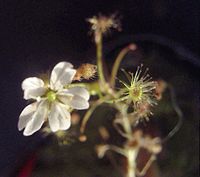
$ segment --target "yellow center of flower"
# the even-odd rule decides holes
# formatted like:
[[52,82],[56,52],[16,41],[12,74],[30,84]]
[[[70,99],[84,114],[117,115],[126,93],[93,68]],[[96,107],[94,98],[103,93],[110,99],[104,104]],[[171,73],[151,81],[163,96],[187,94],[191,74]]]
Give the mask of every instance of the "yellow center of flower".
[[143,92],[141,88],[139,87],[133,87],[135,88],[130,89],[129,93],[133,101],[136,102],[141,100]]
[[48,91],[47,96],[48,101],[52,102],[55,101],[56,97],[56,93],[53,91]]

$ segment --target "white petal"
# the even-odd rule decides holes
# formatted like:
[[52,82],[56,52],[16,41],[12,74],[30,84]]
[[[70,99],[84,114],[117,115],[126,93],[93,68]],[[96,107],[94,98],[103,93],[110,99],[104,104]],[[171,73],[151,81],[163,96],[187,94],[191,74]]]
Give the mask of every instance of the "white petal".
[[32,89],[36,89],[42,87],[44,87],[44,82],[40,79],[36,77],[30,77],[26,79],[22,82],[22,88],[23,90]]
[[87,109],[89,108],[89,104],[87,100],[77,95],[75,95],[72,99],[71,103],[70,104],[72,108],[80,110]]
[[64,105],[69,106],[72,99],[74,95],[72,93],[68,93],[70,92],[66,89],[63,89],[57,92],[57,99],[64,104]]
[[22,88],[24,91],[24,99],[25,99],[28,100],[26,99],[36,98],[45,94],[46,90],[46,88],[44,88],[44,82],[40,79],[36,77],[30,77],[26,79],[22,82]]
[[73,68],[73,65],[71,63],[65,62],[61,62],[59,63],[53,68],[50,79],[50,85],[51,89],[57,90],[63,88],[63,86],[64,86],[72,82],[72,80],[76,73],[76,70],[71,68]]
[[54,102],[52,106],[51,111],[49,117],[49,124],[52,131],[55,132],[59,130],[65,130],[69,128],[71,124],[71,116],[69,112],[68,111],[65,106],[57,102]]
[[32,116],[32,118],[27,124],[23,134],[26,136],[32,135],[34,133],[39,130],[42,126],[48,114],[48,102],[46,101],[41,101],[38,106],[37,110],[36,111]]
[[66,106],[68,106],[68,108],[73,97],[73,95],[57,95],[57,99]]
[[41,96],[45,94],[47,90],[46,88],[42,87],[34,89],[28,89],[24,91],[24,99],[27,100],[32,98],[36,99],[36,98]]
[[72,87],[74,88],[70,88],[69,87],[68,92],[74,95],[77,95],[85,99],[85,100],[89,100],[90,94],[89,96],[89,92],[84,88],[80,87]]
[[33,115],[37,108],[38,104],[36,101],[35,103],[33,103],[25,107],[21,113],[19,117],[18,126],[18,130],[21,131],[25,126],[26,128],[27,123],[32,119],[32,115]]

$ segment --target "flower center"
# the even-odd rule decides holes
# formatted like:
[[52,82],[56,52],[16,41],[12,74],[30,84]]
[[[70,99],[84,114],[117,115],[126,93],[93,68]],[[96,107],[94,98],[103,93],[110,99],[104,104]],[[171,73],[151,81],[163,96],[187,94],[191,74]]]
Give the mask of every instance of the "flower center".
[[142,94],[143,93],[141,88],[139,87],[134,87],[136,88],[132,88],[129,93],[132,98],[133,101],[137,101],[141,100]]
[[56,93],[53,91],[48,91],[47,96],[48,101],[52,102],[55,101],[56,97]]

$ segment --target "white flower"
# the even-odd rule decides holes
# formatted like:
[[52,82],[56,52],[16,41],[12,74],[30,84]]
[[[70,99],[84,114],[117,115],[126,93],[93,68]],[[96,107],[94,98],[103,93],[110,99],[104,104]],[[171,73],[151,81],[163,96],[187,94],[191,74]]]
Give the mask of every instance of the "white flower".
[[39,78],[35,77],[30,77],[26,79],[22,82],[22,88],[24,91],[24,99],[28,100],[29,99],[33,99],[37,101],[25,107],[21,113],[19,118],[18,127],[20,131],[25,128],[23,135],[27,136],[31,135],[40,129],[45,121],[48,119],[50,128],[54,132],[60,130],[65,130],[69,128],[71,124],[71,116],[69,110],[74,109],[80,110],[87,109],[89,106],[88,99],[89,101],[89,94],[87,90],[81,87],[77,87],[67,88],[67,87],[72,81],[76,73],[76,71],[71,63],[65,62],[59,62],[53,69],[50,78],[50,82],[47,84],[43,83],[45,82]]

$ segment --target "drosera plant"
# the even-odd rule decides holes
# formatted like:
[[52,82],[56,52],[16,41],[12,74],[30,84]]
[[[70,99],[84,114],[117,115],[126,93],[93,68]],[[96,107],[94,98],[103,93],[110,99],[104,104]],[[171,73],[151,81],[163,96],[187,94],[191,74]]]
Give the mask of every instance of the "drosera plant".
[[[62,140],[63,144],[66,144],[67,140],[66,132],[81,120],[80,133],[74,135],[78,136],[80,141],[86,141],[85,129],[90,118],[96,108],[103,104],[116,110],[115,118],[113,120],[113,126],[116,130],[125,140],[120,146],[109,144],[100,144],[95,147],[99,158],[103,158],[107,151],[113,151],[123,156],[127,160],[127,166],[122,176],[129,177],[142,176],[146,174],[153,161],[155,161],[157,155],[161,152],[163,143],[177,132],[181,125],[181,121],[176,125],[164,140],[158,137],[151,137],[135,127],[142,121],[147,121],[151,118],[152,112],[152,107],[156,106],[162,98],[163,93],[168,87],[171,91],[173,108],[180,119],[182,118],[182,113],[176,103],[175,96],[172,87],[162,80],[154,81],[142,64],[137,67],[136,71],[129,72],[119,67],[127,52],[134,52],[138,47],[134,44],[130,44],[121,50],[116,58],[111,71],[110,76],[105,75],[103,56],[103,38],[105,34],[113,29],[121,30],[121,26],[116,14],[110,16],[98,15],[86,20],[90,23],[91,31],[96,47],[96,65],[88,63],[81,64],[79,68],[75,69],[71,63],[64,61],[57,64],[52,71],[48,82],[36,77],[29,77],[22,82],[22,88],[24,92],[24,99],[34,101],[25,108],[20,115],[18,125],[19,130],[25,129],[23,135],[27,136],[31,135],[42,128],[46,134],[53,133]],[[141,170],[138,169],[136,160],[141,149],[145,149],[149,154],[149,159]],[[109,138],[109,134],[105,128],[100,127],[101,136]],[[87,110],[82,119],[74,112],[79,110]],[[120,69],[125,76],[125,79],[119,79],[118,74]],[[116,84],[121,85],[116,87]]]

